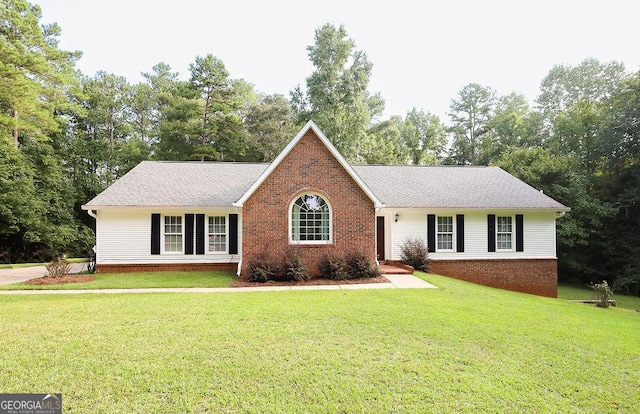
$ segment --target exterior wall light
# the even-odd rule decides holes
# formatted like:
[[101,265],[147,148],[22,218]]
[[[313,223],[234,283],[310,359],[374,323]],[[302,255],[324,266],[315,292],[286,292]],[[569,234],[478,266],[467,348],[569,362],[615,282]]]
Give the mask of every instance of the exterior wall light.
[[396,213],[395,216],[395,222],[398,222],[400,215],[399,217],[399,213]]

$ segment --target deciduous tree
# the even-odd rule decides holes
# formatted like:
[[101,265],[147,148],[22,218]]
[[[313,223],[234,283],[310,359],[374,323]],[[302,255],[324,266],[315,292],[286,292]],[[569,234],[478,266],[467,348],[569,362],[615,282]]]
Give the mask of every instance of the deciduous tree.
[[337,28],[329,23],[315,31],[315,43],[308,47],[309,57],[315,68],[314,72],[306,79],[306,92],[298,86],[291,93],[292,104],[297,114],[298,123],[302,124],[309,119],[313,119],[342,154],[350,161],[362,161],[363,157],[359,153],[359,144],[365,141],[374,116],[384,107],[382,98],[378,95],[369,93],[367,89],[372,69],[372,65],[364,52],[356,49],[355,42],[349,38],[343,25]]
[[480,149],[490,129],[489,122],[493,115],[496,94],[493,89],[474,83],[465,86],[452,101],[449,114],[452,124],[451,131],[453,135],[453,142],[451,150],[451,159],[458,164],[465,164],[476,165],[480,155]]

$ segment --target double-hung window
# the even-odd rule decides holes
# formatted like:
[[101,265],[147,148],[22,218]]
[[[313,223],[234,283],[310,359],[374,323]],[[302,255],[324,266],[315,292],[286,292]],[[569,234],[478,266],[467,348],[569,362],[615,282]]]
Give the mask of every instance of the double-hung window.
[[208,219],[208,248],[209,252],[213,252],[222,253],[227,251],[227,235],[226,216],[210,216]]
[[513,250],[513,228],[512,217],[508,216],[499,216],[495,218],[497,222],[496,229],[496,246],[497,250]]
[[453,216],[437,216],[437,250],[444,251],[453,251],[454,247],[454,233]]
[[296,199],[292,205],[290,213],[290,238],[292,242],[299,242],[305,244],[326,244],[331,242],[331,217],[329,205],[323,198],[316,194],[310,193],[303,195]]
[[164,216],[164,252],[182,252],[183,235],[182,234],[183,229],[182,222],[182,216]]

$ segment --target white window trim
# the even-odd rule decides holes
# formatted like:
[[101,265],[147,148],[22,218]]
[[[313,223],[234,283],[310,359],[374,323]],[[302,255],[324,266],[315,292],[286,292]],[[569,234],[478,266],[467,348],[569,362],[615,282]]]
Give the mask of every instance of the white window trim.
[[[177,255],[181,254],[184,255],[185,243],[185,219],[184,215],[174,214],[163,214],[161,217],[161,254],[172,255]],[[165,251],[166,240],[165,235],[166,235],[165,230],[165,217],[181,217],[181,237],[182,235],[181,250],[179,251]],[[171,234],[178,234],[176,233],[168,233]]]
[[[495,242],[496,252],[515,252],[516,237],[516,233],[515,216],[511,215],[496,215],[495,230]],[[498,232],[498,224],[499,218],[504,218],[502,217],[507,217],[511,219],[511,248],[503,249],[499,248],[498,235],[500,234],[508,234],[510,233]]]
[[[456,252],[456,215],[436,215],[435,226],[436,252]],[[440,233],[438,230],[438,219],[441,217],[450,217],[452,221],[452,249],[440,249],[438,246],[438,234],[449,234],[447,233]]]
[[[333,208],[325,195],[312,191],[306,191],[298,194],[291,201],[288,208],[288,236],[289,244],[302,245],[328,245],[333,244]],[[293,207],[299,198],[308,194],[315,195],[322,198],[325,202],[329,211],[329,239],[316,241],[316,240],[309,241],[293,240]]]
[[[222,214],[214,215],[216,214],[206,215],[206,223],[205,221],[206,230],[204,235],[205,239],[205,253],[209,255],[224,255],[228,254],[229,248],[229,219],[228,214]],[[209,251],[209,238],[211,234],[209,231],[209,217],[225,217],[225,251]],[[217,234],[222,234],[220,233],[214,233]]]

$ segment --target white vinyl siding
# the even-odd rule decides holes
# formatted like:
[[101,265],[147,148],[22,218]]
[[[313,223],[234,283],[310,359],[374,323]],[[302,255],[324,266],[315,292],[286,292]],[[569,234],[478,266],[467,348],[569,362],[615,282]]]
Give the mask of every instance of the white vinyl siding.
[[[391,255],[387,258],[393,260],[400,260],[400,246],[407,237],[420,238],[427,242],[427,214],[434,214],[438,216],[450,216],[454,218],[454,235],[455,233],[455,214],[464,214],[465,220],[465,252],[433,252],[429,254],[432,260],[445,259],[511,258],[556,258],[556,238],[555,215],[554,211],[503,211],[471,210],[433,211],[425,209],[383,209],[383,213],[388,213],[392,218],[396,213],[400,214],[398,222],[388,221],[391,227],[386,229],[387,237],[391,237]],[[509,216],[513,217],[517,214],[524,214],[524,252],[515,252],[515,219],[512,219],[512,250],[492,252],[487,251],[488,230],[487,225],[487,214],[494,214],[498,217]]]
[[[242,236],[238,231],[238,254],[232,255],[221,253],[201,255],[176,253],[156,255],[151,255],[151,213],[157,213],[166,216],[182,216],[183,232],[184,230],[184,214],[205,214],[209,216],[225,216],[236,211],[230,209],[224,210],[202,210],[173,212],[160,209],[122,209],[103,210],[97,211],[96,234],[97,262],[105,264],[132,264],[155,263],[209,263],[238,262],[241,256]],[[242,227],[242,216],[238,215],[238,228]],[[164,226],[164,219],[161,219],[161,233]],[[160,244],[165,244],[162,238]]]

